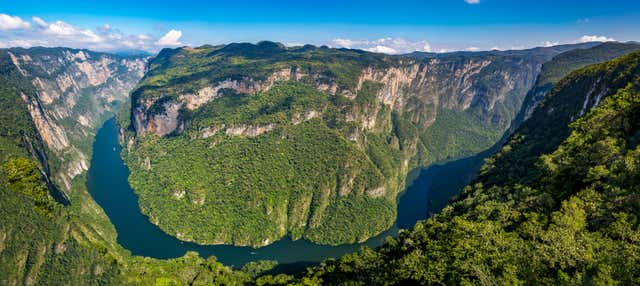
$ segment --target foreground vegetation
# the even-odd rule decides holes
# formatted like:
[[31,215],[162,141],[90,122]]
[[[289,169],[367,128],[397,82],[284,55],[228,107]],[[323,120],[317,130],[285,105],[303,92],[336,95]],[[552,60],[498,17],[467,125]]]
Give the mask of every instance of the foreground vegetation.
[[[475,183],[465,188],[464,193],[440,214],[417,224],[412,231],[405,231],[376,250],[364,249],[359,253],[324,262],[321,266],[309,269],[303,277],[288,282],[295,284],[339,284],[344,285],[401,284],[520,284],[575,285],[580,284],[609,285],[614,284],[631,285],[640,283],[640,225],[638,207],[640,192],[640,138],[640,52],[619,59],[583,69],[567,77],[558,85],[532,117],[486,165]],[[595,86],[595,90],[606,90],[598,106],[587,112],[583,117],[572,122],[581,112],[582,103]],[[527,162],[527,170],[515,167],[519,162]],[[556,114],[565,120],[549,118],[549,114]]]
[[[402,231],[398,238],[390,238],[378,249],[365,249],[336,260],[332,259],[295,275],[265,275],[275,264],[268,262],[251,263],[239,270],[229,269],[212,258],[204,259],[191,252],[179,259],[161,260],[133,256],[117,244],[115,230],[103,212],[86,191],[83,176],[76,177],[68,206],[54,199],[55,189],[46,171],[55,159],[42,143],[19,95],[33,96],[33,90],[0,52],[0,98],[4,111],[0,118],[0,218],[0,285],[62,284],[83,285],[263,285],[494,284],[614,284],[631,285],[640,283],[640,171],[640,52],[616,60],[582,69],[561,80],[541,105],[500,151],[488,160],[475,183],[465,188],[464,193],[440,214],[417,224],[412,230]],[[417,131],[396,113],[389,111],[386,118],[393,123],[392,138],[369,133],[364,155],[351,152],[355,145],[344,139],[341,127],[332,129],[325,117],[290,125],[256,138],[235,137],[224,153],[261,151],[278,160],[300,160],[314,169],[324,167],[327,173],[333,165],[301,156],[299,147],[308,144],[283,144],[282,136],[312,140],[322,152],[324,143],[339,146],[340,156],[351,156],[348,161],[374,173],[361,178],[373,185],[383,180],[399,162],[396,154],[386,154],[385,144],[391,144],[402,150]],[[157,144],[152,148],[166,148],[168,161],[181,162],[173,156],[192,156],[172,148],[174,141]],[[313,101],[331,112],[333,98],[318,93]],[[275,89],[285,94],[305,89],[305,85],[287,83]],[[217,111],[211,120],[241,120],[242,115]],[[270,106],[257,96],[246,106]],[[292,175],[289,179],[303,189],[308,182]],[[218,156],[216,148],[226,143],[218,142],[206,156]],[[289,109],[272,109],[287,117]],[[264,184],[285,184],[290,182],[268,181]],[[225,161],[225,166],[234,166],[235,162]],[[250,165],[254,172],[265,171]],[[199,178],[186,176],[188,181]],[[197,163],[198,157],[188,157]]]
[[[63,197],[56,195],[57,191],[48,170],[60,160],[45,147],[28,112],[21,95],[33,100],[36,94],[30,83],[11,62],[4,50],[0,50],[0,101],[3,111],[0,116],[0,285],[120,285],[124,284],[141,285],[238,285],[250,281],[250,275],[233,271],[211,258],[206,260],[190,252],[181,259],[161,260],[133,256],[116,242],[116,232],[101,208],[95,203],[84,187],[85,176],[79,176],[74,181],[69,205]],[[252,271],[250,266],[246,272]]]

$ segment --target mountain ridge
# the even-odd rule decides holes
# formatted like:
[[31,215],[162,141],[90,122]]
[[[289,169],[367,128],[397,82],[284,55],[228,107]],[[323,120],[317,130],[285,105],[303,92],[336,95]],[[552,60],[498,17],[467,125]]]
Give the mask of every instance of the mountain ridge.
[[[257,44],[242,43],[194,48],[163,49],[149,64],[149,70],[136,90],[132,92],[131,118],[120,118],[121,126],[127,129],[125,158],[131,170],[130,182],[140,197],[141,210],[163,230],[181,239],[203,243],[230,243],[255,246],[265,245],[285,235],[333,244],[361,241],[389,228],[395,216],[395,197],[404,186],[404,176],[413,168],[482,151],[497,142],[518,112],[526,93],[534,83],[542,64],[553,55],[571,47],[539,48],[528,51],[445,55],[425,59],[403,56],[391,56],[354,50],[307,46],[290,48],[274,42],[261,42]],[[312,150],[308,161],[290,158],[296,152],[294,146],[321,148],[319,144],[299,143],[288,134],[298,134],[304,128],[307,136],[329,136],[348,146],[342,158],[357,158],[357,168],[339,158],[332,157],[330,148]],[[293,167],[288,162],[303,162],[321,169],[328,167],[320,157],[337,159],[335,179],[321,175],[322,186],[310,186],[293,182],[306,182],[305,175],[293,170],[305,170],[305,165]],[[363,205],[376,206],[383,223],[368,220],[362,215],[373,210]],[[227,155],[266,158],[240,167],[230,163],[243,159]],[[259,227],[247,223],[240,211],[249,209],[254,221],[262,221]],[[347,234],[342,240],[327,237],[328,227]],[[209,229],[189,223],[205,219],[219,225]],[[241,195],[248,205],[219,201]],[[182,174],[176,167],[184,164],[192,167],[193,174]],[[205,174],[212,170],[221,178],[209,180]],[[354,218],[349,222],[341,220],[338,212]],[[270,168],[284,168],[280,173],[265,173]],[[314,94],[303,100],[293,94]],[[280,190],[267,196],[260,190]],[[592,47],[593,42],[572,47]],[[367,173],[369,179],[361,179],[359,173]],[[273,154],[290,154],[279,159]],[[273,150],[273,146],[282,146],[283,150]],[[263,173],[258,180],[253,174]]]
[[[50,209],[46,189],[47,179],[56,184],[59,179],[46,173],[45,168],[59,164],[55,159],[42,160],[42,156],[56,156],[42,139],[20,92],[37,99],[38,93],[31,81],[20,72],[8,54],[0,50],[0,91],[5,109],[0,119],[1,161],[0,186],[3,223],[0,227],[0,282],[8,284],[137,284],[152,285],[157,283],[196,284],[260,285],[366,283],[499,283],[602,283],[616,281],[631,283],[637,280],[637,220],[633,184],[637,178],[635,166],[638,142],[637,134],[638,52],[606,63],[583,68],[557,83],[533,116],[487,164],[475,185],[468,187],[463,195],[441,214],[417,224],[413,230],[405,231],[376,250],[365,249],[337,260],[329,260],[298,275],[264,275],[273,264],[256,262],[240,270],[232,270],[210,258],[206,260],[191,252],[178,259],[162,260],[133,256],[117,244],[115,230],[104,213],[87,192],[81,174],[73,180],[70,202],[67,206],[56,204]],[[308,106],[312,104],[327,104],[326,97],[304,83],[288,81],[274,85],[271,94],[258,94],[248,99],[272,98],[287,89],[303,92],[294,95],[310,95],[303,102],[283,101],[290,106]],[[526,138],[536,137],[535,125],[543,129],[554,122],[547,114],[561,114],[565,125],[572,122],[570,127],[553,128],[547,151],[527,152]],[[281,122],[297,126],[328,128],[316,114],[302,112]],[[498,171],[514,169],[511,164],[534,156],[536,175]],[[236,130],[232,132],[252,140],[280,132],[262,125],[264,129]],[[354,100],[366,106],[374,97],[376,84],[363,83],[364,93],[357,94]],[[390,119],[395,121],[392,135],[410,131],[401,123],[411,123],[392,114]],[[243,119],[241,115],[218,106],[220,118]],[[375,157],[381,145],[368,145],[367,156]],[[582,243],[575,249],[571,239],[565,236],[567,230]],[[380,170],[392,170],[384,160],[378,160]],[[530,183],[533,176],[544,176],[550,179]],[[367,133],[368,141],[381,139]],[[326,134],[342,135],[329,128]],[[218,99],[232,101],[228,94]],[[445,112],[445,118],[460,118]],[[508,227],[503,224],[517,227],[517,233]],[[131,134],[123,134],[123,142]],[[593,82],[599,82],[591,92]],[[347,145],[349,139],[339,139]],[[408,142],[398,141],[398,147]]]

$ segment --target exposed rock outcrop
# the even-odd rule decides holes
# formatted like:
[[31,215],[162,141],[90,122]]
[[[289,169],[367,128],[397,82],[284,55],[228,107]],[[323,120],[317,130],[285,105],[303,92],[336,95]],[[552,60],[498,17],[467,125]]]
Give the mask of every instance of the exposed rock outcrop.
[[[167,189],[148,178],[167,178],[173,163],[199,167],[196,173],[212,172],[221,177],[205,183],[196,178],[187,180],[176,189],[186,188],[190,204],[185,210],[178,200],[162,202],[164,210],[149,210],[148,215],[162,217],[160,227],[168,233],[182,232],[181,238],[206,243],[223,240],[229,243],[258,246],[290,233],[295,238],[303,237],[321,243],[343,243],[359,241],[376,234],[392,224],[396,195],[404,186],[404,178],[410,169],[438,161],[476,153],[496,143],[516,116],[528,91],[534,84],[543,64],[562,49],[520,51],[389,56],[358,51],[308,47],[304,49],[289,48],[273,43],[259,43],[185,49],[165,50],[149,63],[149,74],[132,94],[132,120],[135,131],[133,148],[125,156],[133,168],[131,180],[143,203],[159,205],[158,190],[177,196],[173,187]],[[252,214],[263,219],[264,227],[246,226],[251,231],[238,231],[217,225],[207,225],[209,232],[197,234],[174,219],[198,215],[190,220],[217,220],[223,217],[233,225],[243,225],[246,207],[256,211]],[[340,224],[357,223],[360,229],[346,229],[340,241],[332,241],[323,235],[346,214],[353,219]],[[227,202],[214,201],[222,195],[237,206],[222,214],[216,211]],[[310,187],[295,181],[319,169]],[[375,221],[365,218],[367,212],[374,212],[385,218]],[[145,155],[158,163],[150,171],[145,164]],[[252,139],[228,137],[258,137],[269,132],[279,135]],[[183,150],[189,150],[178,156],[166,155]],[[263,170],[278,170],[261,177]],[[178,215],[164,215],[177,209]],[[152,172],[153,176],[146,175],[141,169]],[[205,201],[200,192],[209,195]],[[177,150],[173,142],[181,144]]]
[[88,51],[63,48],[37,48],[25,49],[17,48],[7,50],[12,62],[31,83],[36,92],[35,96],[22,95],[37,129],[48,148],[55,152],[62,162],[58,172],[54,175],[65,192],[69,192],[71,188],[71,179],[87,170],[89,165],[89,157],[86,148],[92,140],[96,129],[103,121],[108,112],[114,112],[124,102],[128,100],[129,92],[145,73],[147,57],[125,57]]
[[[506,130],[515,113],[509,114],[494,111],[496,105],[510,104],[512,109],[517,109],[527,91],[532,87],[543,62],[548,59],[544,57],[490,57],[474,56],[464,57],[444,56],[436,59],[422,60],[410,58],[399,60],[397,64],[384,68],[367,67],[361,70],[354,88],[340,88],[336,81],[321,72],[302,72],[295,66],[276,70],[263,80],[248,77],[223,79],[213,84],[202,87],[193,93],[178,94],[168,105],[175,107],[180,105],[187,110],[195,110],[223,95],[223,90],[232,90],[237,93],[251,94],[268,90],[277,82],[290,80],[310,82],[319,90],[344,96],[353,100],[361,90],[364,82],[373,82],[383,84],[376,96],[378,104],[374,109],[360,110],[359,114],[351,114],[349,120],[361,122],[366,129],[373,129],[376,125],[375,116],[381,106],[386,105],[402,113],[409,113],[414,123],[427,128],[435,119],[440,108],[462,111],[475,108]],[[164,136],[173,132],[184,124],[175,113],[174,108],[165,108],[165,112],[160,114],[152,114],[150,110],[156,101],[166,97],[151,98],[147,97],[133,104],[137,107],[133,112],[134,126],[139,135],[150,130],[160,136]],[[294,118],[294,123],[299,123],[301,118]]]

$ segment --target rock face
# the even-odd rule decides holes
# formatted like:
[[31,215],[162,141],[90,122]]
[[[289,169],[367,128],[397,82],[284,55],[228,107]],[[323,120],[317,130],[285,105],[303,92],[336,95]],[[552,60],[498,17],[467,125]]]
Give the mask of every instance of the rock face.
[[[521,58],[470,56],[461,59],[457,57],[420,60],[409,58],[398,61],[396,66],[384,68],[366,67],[359,70],[360,75],[354,88],[339,87],[334,78],[329,78],[320,72],[300,73],[297,67],[293,66],[275,71],[263,80],[246,76],[239,79],[226,79],[198,88],[196,92],[188,93],[178,93],[176,99],[158,98],[148,98],[136,101],[133,113],[135,130],[139,135],[151,131],[162,137],[171,133],[183,125],[177,113],[179,109],[194,110],[220,97],[229,90],[239,93],[249,94],[266,91],[279,81],[309,81],[319,90],[353,99],[361,90],[363,83],[368,82],[380,83],[383,87],[376,94],[377,105],[375,110],[367,110],[366,114],[354,114],[354,120],[360,120],[367,129],[373,128],[375,118],[366,118],[366,115],[375,115],[377,109],[385,105],[399,112],[411,114],[412,122],[426,128],[436,119],[439,108],[463,111],[476,108],[505,130],[514,114],[502,114],[494,109],[498,106],[509,104],[509,108],[516,110],[520,104],[525,93],[533,84],[545,57]],[[153,109],[159,100],[169,100],[161,104],[165,107],[157,115]]]
[[[389,56],[358,51],[311,47],[290,48],[274,43],[261,43],[164,50],[150,62],[146,77],[132,93],[131,132],[122,140],[128,144],[126,159],[131,169],[130,182],[140,198],[141,209],[167,233],[180,233],[181,239],[203,243],[226,243],[259,246],[287,235],[328,244],[348,243],[365,240],[389,227],[395,218],[396,196],[404,187],[404,178],[411,169],[443,160],[477,153],[496,143],[513,122],[527,93],[534,85],[543,64],[559,53],[578,47],[568,46],[520,51]],[[262,222],[259,227],[248,223],[246,217]],[[211,225],[201,225],[199,221],[212,221]],[[189,175],[179,170],[190,168]]]
[[127,100],[130,91],[144,75],[147,58],[141,57],[122,57],[114,55],[81,50],[62,48],[39,48],[23,49],[18,48],[6,50],[12,62],[31,83],[35,90],[36,97],[22,96],[41,136],[47,147],[54,152],[62,161],[59,168],[54,175],[65,192],[70,191],[72,179],[88,169],[91,144],[95,130],[109,114],[114,112]]
[[[616,43],[612,42],[590,47],[589,46],[568,51],[560,54],[544,64],[534,85],[524,99],[522,106],[521,111],[515,119],[512,125],[512,132],[523,122],[531,117],[539,104],[552,90],[555,85],[562,79],[569,74],[586,66],[607,61],[640,49],[640,44],[634,43]],[[585,111],[588,106],[584,106]]]

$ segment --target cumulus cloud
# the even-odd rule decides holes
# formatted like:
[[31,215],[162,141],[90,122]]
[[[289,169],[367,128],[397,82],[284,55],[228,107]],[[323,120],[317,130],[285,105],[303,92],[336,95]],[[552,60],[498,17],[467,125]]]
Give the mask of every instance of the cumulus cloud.
[[479,4],[480,2],[480,0],[465,0],[466,3],[471,4]]
[[597,42],[604,42],[617,41],[613,38],[607,37],[608,36],[592,35],[583,35],[583,36],[575,40],[571,41],[545,41],[541,43],[543,47],[550,47],[565,44],[576,44],[580,43]]
[[577,42],[581,43],[590,42],[606,42],[615,41],[615,39],[604,36],[592,35],[585,35],[581,37]]
[[183,45],[179,40],[182,36],[182,31],[178,30],[174,30],[172,29],[159,39],[156,43],[159,46],[178,46]]
[[0,30],[4,30],[0,35],[0,47],[5,48],[11,47],[54,46],[62,46],[76,48],[84,48],[102,51],[113,51],[133,49],[154,52],[163,47],[183,45],[179,40],[182,36],[182,31],[171,30],[160,37],[143,34],[126,34],[107,23],[93,29],[81,27],[62,21],[48,21],[35,15],[31,19],[31,23],[14,16],[0,14]]
[[44,34],[53,36],[62,39],[66,39],[70,41],[82,43],[100,43],[105,41],[105,39],[94,32],[94,31],[87,29],[78,28],[72,25],[62,21],[55,21],[44,28]]
[[344,48],[360,49],[372,52],[391,54],[397,54],[408,53],[416,51],[431,52],[431,47],[429,42],[423,40],[421,41],[412,41],[401,38],[386,37],[374,40],[356,40],[339,38],[332,41],[332,46]]
[[39,46],[43,46],[47,43],[41,40],[23,40],[17,39],[19,40],[11,40],[4,42],[0,42],[0,48],[21,47],[30,48],[28,47]]
[[394,54],[398,54],[399,52],[393,48],[387,46],[383,46],[379,45],[371,48],[367,48],[366,50],[372,52],[379,53]]
[[13,30],[28,29],[32,26],[29,22],[25,21],[19,17],[15,16],[11,16],[6,14],[0,14],[0,30],[4,31],[9,30]]

